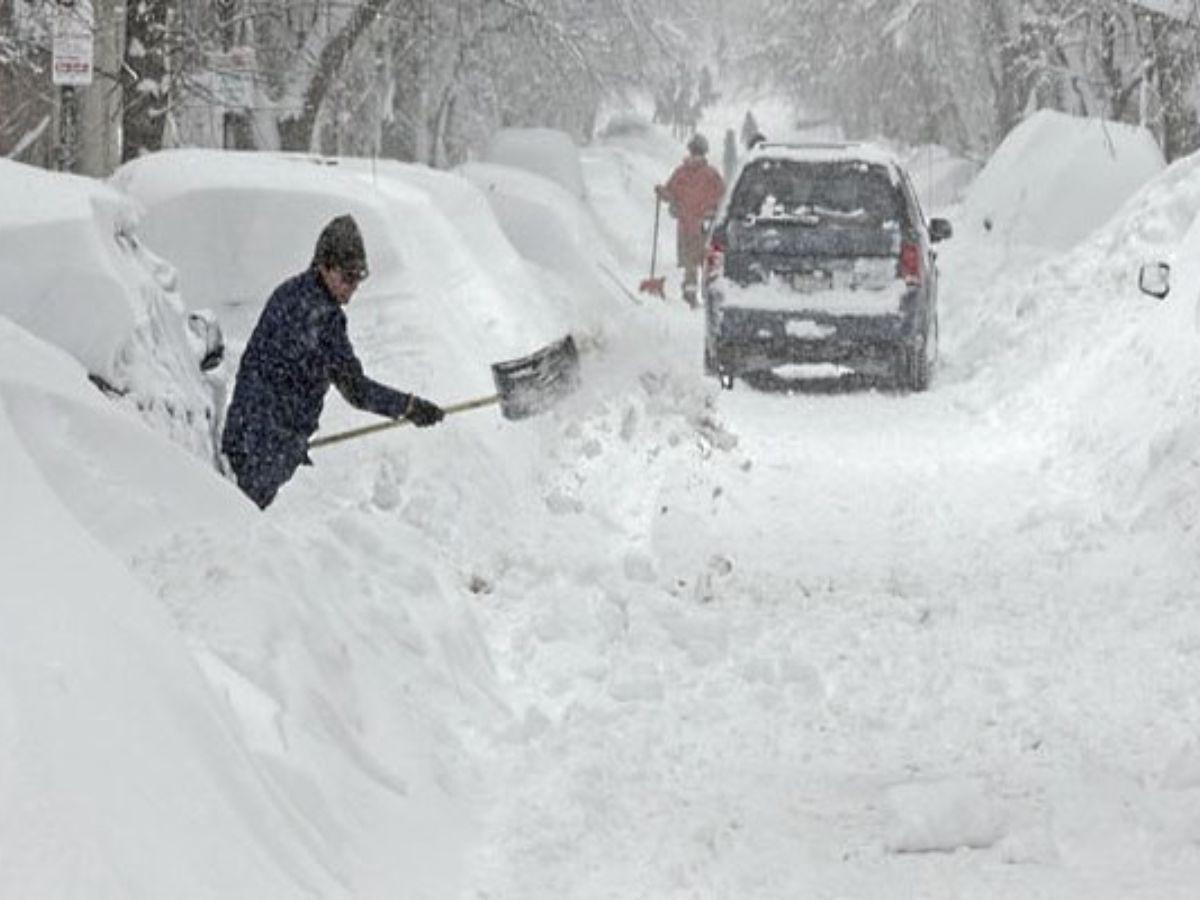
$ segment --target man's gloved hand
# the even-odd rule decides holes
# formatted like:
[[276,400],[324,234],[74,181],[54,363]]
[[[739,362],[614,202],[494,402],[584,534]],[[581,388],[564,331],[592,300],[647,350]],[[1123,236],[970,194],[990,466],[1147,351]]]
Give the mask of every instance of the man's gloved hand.
[[437,424],[443,419],[445,414],[443,409],[434,403],[414,394],[410,396],[404,417],[418,427],[427,427]]

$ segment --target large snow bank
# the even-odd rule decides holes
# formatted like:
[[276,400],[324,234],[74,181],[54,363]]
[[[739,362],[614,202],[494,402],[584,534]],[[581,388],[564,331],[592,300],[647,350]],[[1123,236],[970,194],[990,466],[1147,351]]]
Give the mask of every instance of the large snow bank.
[[[1199,154],[1178,161],[1134,198],[1120,216],[1064,263],[1064,289],[1074,301],[1084,306],[1098,286],[1109,287],[1119,299],[1100,321],[1105,331],[1072,399],[1079,413],[1072,420],[1070,450],[1098,456],[1103,480],[1113,488],[1118,510],[1142,529],[1172,518],[1187,531],[1200,513],[1200,483],[1195,476],[1200,463],[1200,337],[1197,333],[1197,315],[1200,310],[1200,158]],[[1140,266],[1154,258],[1174,262],[1173,290],[1163,302],[1138,293],[1136,282]]]
[[0,284],[0,314],[67,352],[157,428],[205,458],[212,458],[215,414],[212,390],[198,370],[202,351],[187,324],[185,310],[175,290],[175,272],[142,244],[136,206],[110,187],[90,179],[58,174],[0,159]]
[[183,296],[192,308],[212,308],[224,313],[243,305],[259,309],[276,285],[309,266],[318,233],[331,218],[349,212],[355,216],[363,233],[372,276],[368,284],[374,291],[400,277],[404,263],[389,226],[387,205],[369,187],[332,167],[314,165],[302,158],[287,159],[267,154],[196,150],[173,150],[144,156],[118,169],[111,182],[144,206],[143,231],[148,241],[178,268]]
[[1082,119],[1043,109],[1025,120],[1006,137],[967,193],[958,222],[973,230],[990,230],[993,239],[1035,244],[1062,251],[1069,248],[1110,218],[1125,200],[1166,165],[1153,136],[1143,128],[1095,119]]
[[[1011,264],[1007,276],[977,293],[956,288],[955,300],[944,304],[943,333],[951,338],[948,356],[952,370],[968,359],[977,391],[988,385],[994,413],[1019,419],[1030,433],[1048,433],[1056,454],[1047,464],[1102,488],[1108,503],[1103,513],[1140,529],[1192,522],[1200,512],[1200,487],[1194,477],[1200,457],[1200,337],[1196,332],[1197,305],[1200,295],[1200,159],[1199,155],[1179,160],[1136,192],[1102,227],[1068,253],[1042,262],[1023,275]],[[1141,264],[1159,259],[1176,262],[1174,290],[1164,302],[1140,294],[1136,281]],[[947,254],[972,253],[977,261],[990,240],[969,234],[962,245],[947,245]],[[1004,377],[1014,370],[1023,373],[1018,380]],[[1061,219],[1071,218],[1071,210],[1063,209]]]
[[[39,450],[48,440],[69,454],[78,441],[124,433],[135,446],[154,448],[156,439],[129,423],[82,380],[82,370],[63,354],[0,317],[0,467],[4,472],[4,514],[0,516],[0,700],[0,892],[13,897],[293,897],[311,893],[335,894],[338,887],[293,824],[282,801],[248,764],[232,723],[213,698],[176,629],[153,594],[102,548],[60,501],[56,489],[69,490],[85,505],[91,485],[104,481],[104,465],[80,472],[69,486],[47,481],[62,472],[43,468]],[[167,446],[139,457],[140,462],[172,457],[181,471],[197,464]]]
[[578,148],[567,133],[547,128],[508,128],[497,131],[490,140],[484,158],[486,162],[522,168],[553,181],[578,200],[586,200],[585,181]]
[[[193,896],[198,897],[391,897],[402,879],[407,897],[452,896],[471,821],[471,768],[455,722],[484,723],[504,707],[495,700],[489,663],[463,592],[442,565],[443,542],[404,520],[406,499],[428,516],[430,487],[419,465],[397,477],[392,456],[365,513],[337,507],[328,494],[305,510],[292,493],[278,501],[282,517],[262,517],[232,485],[109,407],[81,378],[77,364],[0,320],[0,463],[12,479],[0,521],[0,561],[7,581],[0,602],[0,632],[12,638],[0,664],[0,694],[15,692],[0,708],[0,800],[8,814],[0,824],[0,894],[27,897]],[[485,501],[477,457],[461,451],[444,455],[476,474],[464,488]],[[339,485],[338,468],[321,459],[323,480]],[[451,520],[476,521],[474,507]],[[489,459],[492,480],[504,474]]]

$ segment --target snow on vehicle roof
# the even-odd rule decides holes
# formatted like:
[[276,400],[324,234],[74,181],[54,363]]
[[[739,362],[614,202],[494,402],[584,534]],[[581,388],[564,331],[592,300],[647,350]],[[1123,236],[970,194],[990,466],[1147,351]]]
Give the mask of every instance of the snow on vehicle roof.
[[757,145],[751,152],[751,160],[765,157],[810,162],[857,161],[894,167],[899,167],[899,162],[896,156],[884,148],[867,142],[778,143],[765,142]]

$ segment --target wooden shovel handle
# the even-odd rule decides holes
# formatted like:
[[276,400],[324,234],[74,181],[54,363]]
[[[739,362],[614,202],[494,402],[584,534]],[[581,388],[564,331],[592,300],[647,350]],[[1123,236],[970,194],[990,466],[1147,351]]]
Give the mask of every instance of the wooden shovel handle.
[[[337,443],[409,424],[410,420],[402,417],[398,419],[385,421],[317,438],[310,441],[308,445],[310,449]],[[464,401],[442,407],[444,414],[450,415],[500,402],[500,396],[496,394]]]

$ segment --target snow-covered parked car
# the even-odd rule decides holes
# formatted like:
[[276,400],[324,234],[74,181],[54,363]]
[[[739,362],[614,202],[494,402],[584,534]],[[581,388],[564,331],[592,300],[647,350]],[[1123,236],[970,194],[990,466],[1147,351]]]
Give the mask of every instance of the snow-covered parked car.
[[714,224],[705,278],[706,337],[705,366],[729,388],[739,376],[791,375],[795,368],[827,363],[868,376],[892,378],[904,389],[925,390],[937,353],[937,267],[932,245],[953,233],[948,221],[936,218],[927,223],[907,173],[893,155],[866,143],[787,145],[759,144],[743,167]]
[[556,183],[580,202],[586,200],[585,180],[579,150],[569,135],[564,132],[547,128],[502,128],[490,138],[483,160],[490,164],[511,166],[524,169]]
[[103,182],[0,160],[0,285],[0,316],[73,357],[96,385],[116,400],[133,408],[150,425],[200,457],[215,463],[223,341],[215,318],[205,310],[187,311],[176,291],[176,270],[146,247],[140,236],[140,212],[134,202]]

